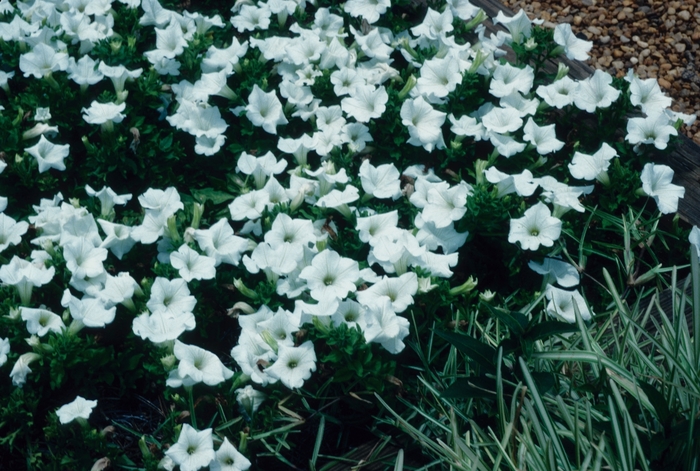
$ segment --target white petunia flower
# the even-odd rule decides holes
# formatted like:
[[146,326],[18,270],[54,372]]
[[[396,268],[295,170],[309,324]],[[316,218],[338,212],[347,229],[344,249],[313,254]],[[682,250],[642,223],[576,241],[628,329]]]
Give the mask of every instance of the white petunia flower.
[[201,382],[210,386],[215,386],[232,377],[233,373],[230,369],[226,368],[216,355],[204,349],[194,345],[187,345],[176,339],[173,351],[175,356],[179,361],[178,368],[172,371],[166,383],[168,386],[176,388],[182,386],[188,387]]
[[86,420],[90,417],[93,409],[97,404],[97,400],[88,400],[78,395],[75,400],[70,403],[64,405],[57,410],[56,413],[61,424],[66,424],[71,422],[76,419],[80,418]]
[[684,196],[685,192],[685,188],[671,183],[673,178],[674,172],[671,168],[665,165],[659,165],[651,163],[647,163],[644,167],[641,175],[642,187],[645,194],[654,198],[661,213],[667,214],[676,212],[678,207],[678,200]]
[[420,76],[417,81],[415,90],[419,94],[425,96],[433,96],[439,98],[443,98],[456,89],[457,85],[462,82],[462,75],[459,67],[459,63],[451,58],[446,57],[444,58],[436,58],[425,61],[420,69]]
[[489,140],[501,156],[508,158],[521,152],[527,147],[525,143],[518,142],[510,136],[496,133],[488,133]]
[[111,188],[104,186],[101,190],[96,191],[88,185],[85,185],[85,191],[89,196],[98,198],[101,205],[101,217],[108,217],[112,211],[113,207],[116,205],[126,205],[132,198],[132,194],[117,195]]
[[580,152],[575,152],[571,162],[568,166],[571,174],[574,178],[588,180],[596,179],[607,186],[610,183],[607,171],[613,158],[618,156],[617,151],[606,143],[603,143],[600,149],[592,155],[584,154]]
[[584,61],[589,58],[588,52],[593,48],[593,42],[580,39],[573,33],[570,23],[561,23],[556,26],[554,30],[554,42],[563,47],[567,58],[571,60]]
[[165,453],[175,464],[179,465],[181,471],[196,471],[209,465],[216,457],[213,447],[212,429],[209,428],[199,432],[188,424],[184,423],[177,442],[170,447]]
[[579,83],[566,76],[548,85],[540,85],[535,92],[550,106],[561,109],[574,103],[574,100]]
[[521,246],[524,250],[535,250],[539,249],[540,245],[547,247],[553,246],[554,241],[558,239],[561,233],[561,221],[551,216],[551,210],[544,204],[540,202],[534,206],[526,210],[522,218],[515,219],[511,219],[508,240],[511,243],[520,242]]
[[375,167],[369,163],[369,159],[362,162],[359,172],[363,189],[367,194],[379,198],[391,198],[395,200],[401,195],[400,180],[400,175],[398,169],[392,164],[385,164]]
[[356,297],[361,304],[367,307],[379,306],[383,303],[382,298],[387,298],[391,301],[392,309],[397,313],[404,312],[413,302],[413,295],[415,295],[418,289],[418,279],[416,274],[412,272],[408,272],[398,277],[389,277],[385,276],[365,290],[357,292]]
[[360,16],[370,24],[372,24],[379,20],[380,16],[386,12],[391,5],[390,0],[348,0],[344,6],[344,11],[354,17]]
[[388,94],[383,86],[377,88],[367,85],[360,85],[351,90],[348,97],[342,99],[341,104],[342,110],[357,121],[361,123],[365,123],[378,118],[383,114],[386,109],[386,104],[388,101]]
[[39,354],[33,352],[29,352],[20,356],[15,363],[10,373],[10,376],[14,385],[21,388],[26,382],[27,375],[33,371],[28,367],[31,363],[41,358]]
[[524,134],[523,139],[536,147],[537,151],[540,155],[545,155],[559,150],[564,146],[564,142],[560,141],[556,138],[555,124],[543,126],[538,126],[531,117],[530,117],[524,127]]
[[584,186],[572,186],[559,182],[553,177],[546,175],[538,180],[539,184],[543,190],[541,195],[545,202],[554,204],[554,216],[559,217],[571,209],[583,213],[585,209],[579,200],[582,195],[590,194],[594,190],[594,185]]
[[476,142],[484,139],[486,133],[484,125],[476,120],[476,118],[464,115],[457,120],[453,114],[449,114],[448,118],[452,124],[450,129],[456,136],[466,136],[473,137]]
[[621,92],[611,85],[613,79],[611,75],[598,69],[594,72],[593,76],[581,81],[574,95],[574,103],[576,107],[593,114],[597,108],[608,108],[613,102],[617,100]]
[[116,307],[106,308],[105,303],[101,299],[85,296],[80,300],[71,294],[70,290],[66,287],[61,300],[61,305],[69,309],[71,315],[75,320],[81,322],[85,327],[102,328],[114,321],[116,313]]
[[422,146],[426,151],[431,152],[436,148],[441,149],[445,148],[445,144],[441,127],[444,123],[446,118],[446,113],[435,110],[430,104],[426,102],[422,96],[417,97],[419,98],[406,100],[401,107],[400,115],[402,119],[402,123],[408,128],[410,136],[408,143],[417,146]]
[[433,223],[436,228],[446,227],[454,221],[457,221],[463,217],[466,212],[466,206],[467,196],[472,194],[472,187],[462,180],[460,183],[451,187],[441,186],[435,186],[429,189],[427,193],[426,203],[421,214],[424,221]]
[[19,62],[19,67],[25,77],[33,76],[39,80],[55,71],[64,71],[69,67],[68,56],[65,52],[58,52],[48,45],[42,42],[38,42],[30,52],[20,55]]
[[590,320],[592,316],[591,312],[581,294],[577,290],[569,291],[557,288],[548,284],[546,291],[546,296],[549,301],[546,308],[547,313],[553,317],[560,317],[571,323],[576,323],[576,307],[581,317],[584,321]]
[[365,341],[370,342],[379,343],[388,351],[393,354],[398,354],[406,347],[402,341],[409,333],[410,324],[408,320],[396,314],[392,308],[392,303],[390,299],[385,297],[376,305],[367,310],[366,316],[367,320],[367,325],[364,331]]
[[345,257],[341,257],[337,252],[327,249],[315,256],[310,266],[305,267],[298,276],[306,281],[310,292],[311,297],[319,301],[328,297],[335,297],[343,300],[350,293],[356,290],[356,283],[360,276],[359,267],[357,261]]
[[511,17],[506,17],[503,13],[503,11],[499,11],[493,21],[494,25],[499,24],[503,24],[509,31],[513,42],[520,43],[525,39],[529,38],[531,35],[532,22],[528,17],[524,10],[520,9],[518,13]]
[[268,151],[263,156],[257,157],[246,152],[242,152],[237,161],[236,171],[253,177],[255,185],[258,190],[263,188],[269,177],[282,173],[287,166],[287,161],[283,159],[278,160],[272,153]]
[[36,158],[40,174],[52,168],[62,171],[66,169],[64,159],[69,155],[69,145],[57,145],[52,143],[45,138],[42,134],[39,141],[36,145],[25,149],[25,151]]
[[304,381],[310,378],[313,371],[316,371],[316,356],[312,341],[307,341],[297,347],[292,347],[281,344],[279,346],[278,356],[273,365],[265,369],[265,372],[277,379],[288,388],[293,389],[299,388],[303,386]]
[[229,442],[227,437],[224,437],[224,439],[216,453],[215,458],[209,466],[210,471],[244,471],[250,468],[252,463]]
[[274,91],[267,93],[263,92],[256,83],[248,98],[248,104],[245,108],[246,112],[246,117],[256,126],[262,127],[265,131],[271,134],[277,134],[277,125],[287,125],[288,121],[284,115],[282,106]]
[[489,133],[503,134],[516,131],[522,126],[523,122],[518,111],[513,108],[508,107],[504,108],[499,107],[495,107],[482,116],[482,122],[483,125]]
[[667,115],[661,111],[644,118],[629,118],[627,125],[627,134],[624,139],[634,145],[643,144],[653,144],[658,149],[662,150],[666,148],[671,135],[678,135],[677,131]]
[[10,353],[11,347],[9,340],[9,338],[0,338],[0,367],[6,363],[8,359],[8,354]]
[[518,68],[507,63],[502,65],[498,64],[492,75],[492,79],[490,84],[489,93],[494,96],[499,98],[507,96],[515,92],[519,92],[525,94],[529,93],[534,81],[534,70],[528,65],[523,68]]
[[630,76],[629,73],[626,78],[630,83],[629,91],[631,104],[635,106],[640,106],[643,112],[649,115],[661,112],[670,107],[672,103],[672,99],[664,94],[661,89],[656,78],[651,78],[642,80],[635,75]]
[[182,278],[188,282],[194,279],[201,280],[213,279],[216,275],[216,259],[208,256],[201,255],[192,249],[187,244],[183,244],[177,251],[170,254],[170,263],[179,273]]
[[565,288],[570,288],[579,284],[580,280],[580,275],[576,268],[572,265],[561,260],[554,258],[546,257],[541,265],[532,260],[527,265],[535,272],[544,276],[543,283],[548,285],[555,282]]
[[257,29],[264,30],[268,29],[272,12],[268,7],[263,4],[261,7],[243,4],[240,8],[238,14],[232,17],[230,21],[240,34],[246,31],[253,31]]
[[60,316],[46,309],[39,308],[37,309],[20,306],[21,319],[27,322],[27,330],[30,334],[42,337],[49,332],[53,332],[57,334],[61,334],[65,326]]
[[527,197],[533,195],[539,184],[530,171],[526,169],[519,174],[510,175],[500,171],[495,167],[491,167],[484,171],[484,175],[490,183],[496,184],[497,188],[497,195],[499,198],[514,192],[521,196]]
[[0,212],[0,253],[11,245],[16,245],[20,243],[23,235],[27,232],[29,225],[26,221],[22,221],[18,222],[12,218]]

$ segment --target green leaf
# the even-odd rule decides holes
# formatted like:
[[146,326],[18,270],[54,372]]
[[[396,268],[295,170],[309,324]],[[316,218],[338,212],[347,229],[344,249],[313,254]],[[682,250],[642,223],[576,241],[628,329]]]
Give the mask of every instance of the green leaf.
[[[474,398],[496,400],[496,395],[495,390],[485,389],[482,387],[476,385],[472,382],[473,378],[459,378],[443,392],[441,396],[444,398],[465,399]],[[491,380],[494,386],[495,388],[495,381]]]
[[491,315],[505,324],[514,335],[519,336],[523,335],[528,323],[528,319],[524,314],[514,311],[510,311],[492,306],[487,303],[481,303],[487,308]]
[[196,199],[201,203],[205,203],[206,201],[210,201],[217,205],[230,200],[234,200],[235,196],[228,193],[212,189],[213,188],[204,188],[200,189],[192,190],[192,196]]
[[165,150],[169,149],[172,145],[173,139],[173,134],[169,134],[159,142],[159,147],[161,150]]
[[556,321],[546,321],[536,324],[525,332],[524,337],[529,340],[533,341],[549,337],[566,333],[573,333],[578,331],[578,327],[574,324],[567,323]]
[[495,372],[496,368],[494,359],[496,356],[496,350],[492,347],[477,340],[469,336],[452,332],[433,330],[435,334],[444,339],[482,367],[490,372]]
[[670,417],[670,412],[665,398],[663,394],[650,384],[641,381],[637,384],[643,390],[653,407],[660,422],[665,425]]

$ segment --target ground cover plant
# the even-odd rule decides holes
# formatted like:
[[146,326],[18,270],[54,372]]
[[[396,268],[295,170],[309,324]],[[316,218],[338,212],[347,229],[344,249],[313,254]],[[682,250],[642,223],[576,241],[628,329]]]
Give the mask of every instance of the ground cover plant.
[[673,184],[673,171],[653,158],[673,146],[678,127],[695,117],[676,113],[653,79],[614,79],[600,70],[585,80],[572,80],[560,59],[586,60],[590,44],[574,36],[567,24],[550,31],[533,24],[524,13],[493,18],[506,28],[495,34],[484,28],[485,13],[465,0],[442,2],[297,1],[183,3],[129,0],[1,2],[0,33],[0,282],[0,448],[8,469],[335,469],[360,465],[383,469],[697,469],[700,295],[700,232],[683,224],[675,213],[685,189]]

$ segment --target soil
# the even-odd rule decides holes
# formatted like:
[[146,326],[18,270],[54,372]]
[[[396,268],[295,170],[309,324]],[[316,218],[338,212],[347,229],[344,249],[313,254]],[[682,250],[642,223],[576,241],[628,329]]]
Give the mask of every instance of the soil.
[[[674,99],[672,110],[700,115],[700,10],[697,0],[672,1],[656,0],[502,0],[503,5],[516,12],[523,8],[531,19],[539,18],[545,21],[544,26],[554,27],[557,23],[569,23],[577,36],[592,41],[594,45],[587,63],[592,67],[604,70],[614,76],[621,77],[632,67],[640,78],[656,78],[664,92]],[[700,145],[700,120],[691,126],[685,127],[681,131]]]

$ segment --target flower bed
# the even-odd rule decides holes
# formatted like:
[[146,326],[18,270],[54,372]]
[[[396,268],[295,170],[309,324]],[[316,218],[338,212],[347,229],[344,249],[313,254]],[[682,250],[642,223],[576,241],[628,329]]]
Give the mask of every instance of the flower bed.
[[[170,1],[0,3],[2,144],[0,359],[6,403],[0,409],[0,446],[15,466],[69,469],[329,469],[341,463],[373,462],[377,469],[452,465],[458,469],[545,467],[579,469],[590,462],[623,469],[682,465],[694,455],[700,350],[693,342],[700,325],[700,277],[693,273],[693,326],[684,325],[685,297],[669,311],[640,310],[663,288],[681,291],[678,275],[698,268],[696,236],[674,216],[684,192],[668,166],[650,161],[651,152],[671,149],[679,126],[695,118],[674,112],[655,81],[630,74],[619,80],[601,71],[581,80],[569,79],[567,66],[550,74],[544,63],[558,57],[584,61],[591,46],[562,25],[550,30],[533,25],[524,13],[494,17],[508,32],[486,33],[484,12],[463,0],[428,5],[412,2],[237,2],[202,1],[195,13]],[[507,47],[514,51],[512,64],[503,58]]]

